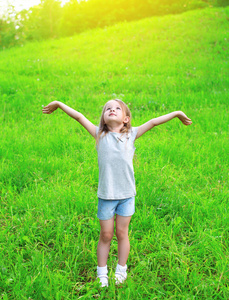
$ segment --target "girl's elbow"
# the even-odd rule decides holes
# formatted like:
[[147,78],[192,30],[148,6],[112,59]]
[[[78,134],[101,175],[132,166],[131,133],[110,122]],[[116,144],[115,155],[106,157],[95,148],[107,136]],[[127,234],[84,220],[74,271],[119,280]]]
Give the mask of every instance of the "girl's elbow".
[[152,121],[151,124],[150,129],[154,128],[155,126],[160,125],[156,123],[158,122]]
[[77,112],[75,116],[75,120],[79,122],[82,120],[83,116],[82,114]]

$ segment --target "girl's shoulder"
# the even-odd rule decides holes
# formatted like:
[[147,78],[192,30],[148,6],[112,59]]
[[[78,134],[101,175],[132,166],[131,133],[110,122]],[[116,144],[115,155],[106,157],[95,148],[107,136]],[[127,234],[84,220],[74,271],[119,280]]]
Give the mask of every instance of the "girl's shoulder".
[[96,137],[98,135],[99,131],[99,127],[97,125],[96,127]]
[[132,134],[137,134],[138,130],[138,127],[131,127],[130,131],[131,131]]
[[131,127],[129,133],[129,134],[131,138],[132,141],[133,139],[133,142],[136,138],[138,130],[138,127]]

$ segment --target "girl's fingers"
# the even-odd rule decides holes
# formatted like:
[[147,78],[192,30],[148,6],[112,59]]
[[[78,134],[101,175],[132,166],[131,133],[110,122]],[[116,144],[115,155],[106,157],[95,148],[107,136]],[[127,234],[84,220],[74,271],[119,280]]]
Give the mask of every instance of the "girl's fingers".
[[46,106],[42,105],[42,109],[43,108],[42,110],[44,114],[45,113],[50,114],[58,108],[58,107],[55,102],[55,101],[50,103]]
[[191,119],[188,118],[184,120],[181,122],[185,125],[191,125],[192,123]]
[[187,125],[191,125],[193,123],[191,122],[187,122],[183,124]]
[[191,122],[191,119],[190,119],[186,117],[186,119],[185,117],[182,121],[183,123],[186,122],[187,123]]
[[53,111],[47,110],[42,110],[42,112],[47,114],[52,112]]

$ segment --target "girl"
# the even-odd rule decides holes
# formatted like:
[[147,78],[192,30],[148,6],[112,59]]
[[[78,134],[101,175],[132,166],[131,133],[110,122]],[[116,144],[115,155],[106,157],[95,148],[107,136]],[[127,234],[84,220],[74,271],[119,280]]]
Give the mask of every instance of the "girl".
[[115,273],[116,284],[122,283],[127,277],[127,261],[130,249],[128,234],[128,229],[131,218],[135,211],[135,198],[136,192],[133,165],[133,157],[135,149],[134,144],[135,140],[154,127],[169,121],[177,116],[184,125],[192,125],[191,120],[182,111],[176,111],[160,117],[153,119],[138,127],[131,128],[131,114],[129,109],[125,103],[118,99],[107,101],[103,109],[99,127],[92,124],[85,116],[64,104],[58,101],[52,102],[42,109],[43,113],[50,114],[58,108],[62,109],[63,111],[76,120],[96,139],[97,145],[99,172],[98,201],[98,216],[101,228],[97,251],[98,266],[97,267],[97,275],[101,283],[101,287],[108,286],[108,278],[107,261],[111,242],[114,232],[114,222],[116,214],[116,234],[118,242],[118,262]]

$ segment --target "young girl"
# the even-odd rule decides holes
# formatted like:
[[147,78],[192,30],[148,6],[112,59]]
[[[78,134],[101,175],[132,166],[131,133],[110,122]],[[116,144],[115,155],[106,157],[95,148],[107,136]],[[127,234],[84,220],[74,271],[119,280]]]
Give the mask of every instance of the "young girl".
[[191,120],[182,111],[176,111],[160,117],[153,119],[138,127],[131,128],[131,114],[129,109],[125,103],[118,99],[107,101],[103,109],[99,127],[92,124],[85,116],[64,104],[58,101],[52,102],[43,108],[43,113],[50,114],[58,108],[62,109],[66,113],[71,117],[78,121],[96,140],[98,157],[99,173],[98,200],[98,216],[101,228],[97,251],[98,266],[97,267],[97,275],[101,283],[101,287],[108,286],[108,278],[107,261],[110,248],[110,244],[114,233],[114,222],[116,214],[116,234],[118,242],[118,262],[115,273],[116,284],[122,283],[127,277],[127,261],[130,249],[128,234],[128,229],[131,218],[135,211],[135,198],[136,192],[133,165],[133,158],[135,149],[134,144],[135,140],[154,127],[169,121],[177,116],[184,125],[192,124]]

